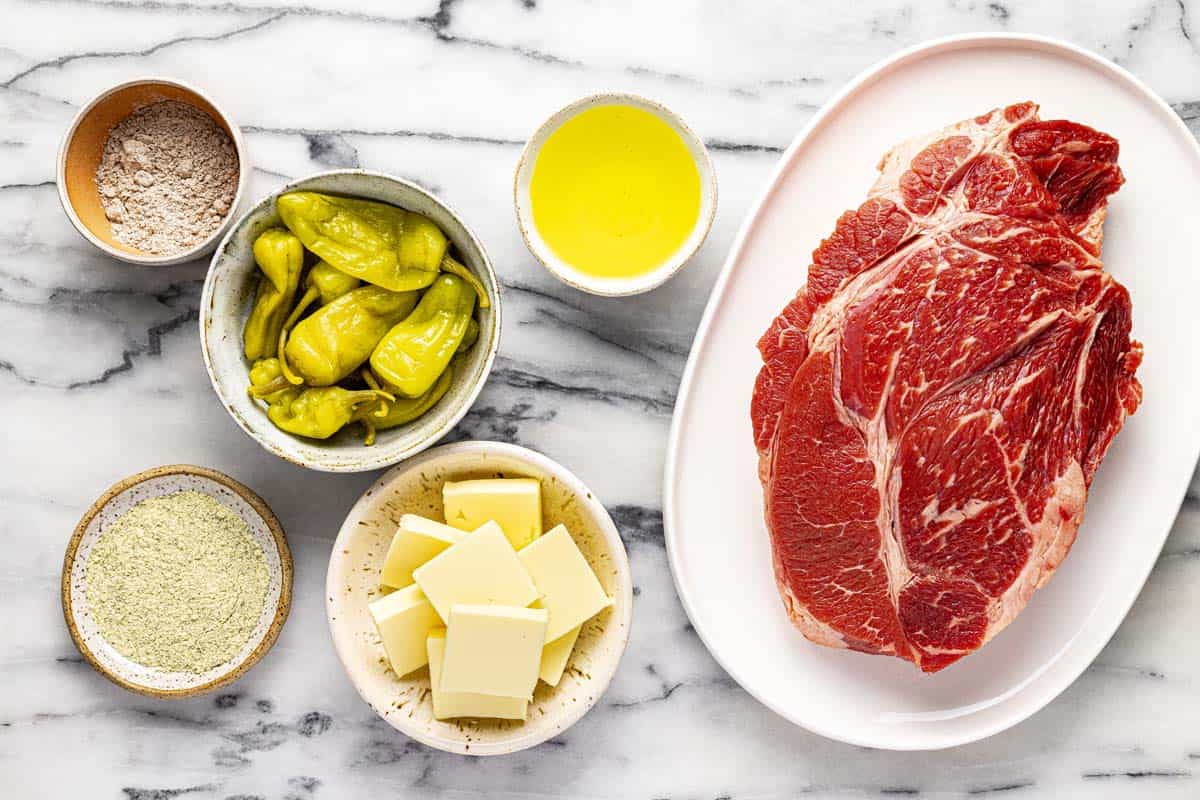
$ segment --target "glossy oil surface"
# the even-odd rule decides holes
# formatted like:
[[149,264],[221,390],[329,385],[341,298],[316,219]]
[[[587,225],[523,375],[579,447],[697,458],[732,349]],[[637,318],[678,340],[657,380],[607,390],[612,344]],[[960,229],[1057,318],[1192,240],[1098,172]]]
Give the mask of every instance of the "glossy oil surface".
[[701,179],[694,160],[682,138],[665,122],[647,110],[616,104],[592,107],[567,120],[546,139],[535,161],[530,190],[534,223],[545,242],[558,257],[583,273],[597,277],[619,278],[643,275],[664,263],[685,243],[700,217]]

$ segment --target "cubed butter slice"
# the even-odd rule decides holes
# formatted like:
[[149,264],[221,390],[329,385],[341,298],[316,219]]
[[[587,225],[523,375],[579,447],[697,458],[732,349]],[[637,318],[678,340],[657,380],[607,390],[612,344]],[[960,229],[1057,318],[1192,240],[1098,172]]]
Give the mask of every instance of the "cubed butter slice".
[[510,543],[497,523],[489,522],[416,569],[413,574],[415,580],[443,620],[448,623],[451,605],[459,604],[492,604],[525,607],[538,598],[538,592]]
[[587,561],[564,525],[559,525],[519,551],[518,558],[529,574],[542,597],[540,603],[550,614],[546,642],[553,642],[612,604]]
[[582,627],[577,626],[563,636],[546,644],[542,654],[539,672],[539,679],[551,686],[557,686],[563,674]]
[[532,478],[513,479],[486,479],[457,482],[446,482],[443,486],[444,511],[447,524],[464,531],[472,531],[489,521],[496,521],[517,550],[542,535],[542,523],[540,481]]
[[441,619],[418,586],[411,586],[395,591],[369,604],[368,609],[383,643],[384,649],[393,670],[397,676],[402,677],[426,664],[428,660],[426,642],[430,630],[441,626]]
[[465,692],[444,692],[440,687],[446,642],[446,630],[440,627],[429,634],[427,644],[434,716],[441,720],[463,717],[474,717],[523,720],[527,718],[528,700]]
[[463,538],[465,534],[457,529],[414,514],[406,514],[401,517],[399,526],[390,545],[381,574],[380,583],[396,588],[403,588],[414,583],[411,572]]
[[442,666],[441,690],[445,692],[466,692],[527,700],[531,699],[538,677],[548,615],[544,609],[494,605],[473,605],[455,604],[450,611],[444,662]]

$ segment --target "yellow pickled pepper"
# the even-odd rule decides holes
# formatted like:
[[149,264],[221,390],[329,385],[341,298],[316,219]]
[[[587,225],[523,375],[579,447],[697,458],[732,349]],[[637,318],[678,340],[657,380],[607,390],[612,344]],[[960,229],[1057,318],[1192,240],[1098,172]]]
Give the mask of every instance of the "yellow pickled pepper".
[[296,384],[303,383],[313,386],[330,386],[348,376],[368,359],[378,343],[394,325],[408,316],[418,302],[418,292],[394,292],[369,284],[353,290],[315,312],[294,326],[287,339],[281,363],[284,375]]
[[335,434],[351,421],[360,406],[391,396],[376,390],[350,390],[336,386],[286,390],[270,403],[267,413],[271,422],[281,430],[308,438],[325,439]]
[[277,208],[284,223],[311,251],[337,269],[366,282],[397,292],[421,289],[431,284],[439,272],[448,244],[445,235],[432,221],[422,215],[380,202],[306,192],[289,192],[277,198]]
[[426,291],[411,314],[395,326],[381,339],[370,357],[371,368],[383,381],[387,389],[411,398],[419,397],[429,390],[446,368],[465,337],[472,321],[476,295],[465,281],[451,274],[442,274]]
[[275,355],[279,337],[298,288],[304,260],[304,249],[298,237],[283,229],[274,228],[263,232],[255,241],[252,248],[255,260],[261,272],[255,303],[243,331],[244,354],[248,360],[254,361]]

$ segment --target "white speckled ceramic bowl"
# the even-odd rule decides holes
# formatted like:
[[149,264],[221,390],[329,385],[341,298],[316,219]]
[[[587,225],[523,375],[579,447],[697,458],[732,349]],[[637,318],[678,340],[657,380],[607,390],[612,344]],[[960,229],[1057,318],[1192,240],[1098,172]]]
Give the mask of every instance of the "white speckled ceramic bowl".
[[[490,372],[499,345],[501,318],[499,281],[481,243],[453,210],[422,188],[400,178],[361,170],[338,170],[319,174],[293,182],[259,202],[236,223],[215,253],[202,293],[199,323],[204,360],[214,389],[236,423],[266,450],[299,466],[329,472],[361,472],[387,467],[426,449],[447,434],[470,409]],[[242,331],[253,304],[258,276],[252,253],[253,241],[267,228],[281,225],[274,203],[279,194],[295,190],[316,191],[386,202],[428,216],[446,233],[464,264],[478,276],[488,292],[490,307],[475,312],[481,331],[445,396],[425,415],[405,425],[379,432],[374,447],[365,447],[353,425],[324,441],[304,439],[278,430],[267,417],[265,404],[248,397],[249,365],[243,357]]]
[[[216,103],[194,86],[170,78],[148,77],[126,81],[98,95],[82,107],[67,130],[60,145],[57,163],[57,185],[61,204],[70,222],[86,240],[110,256],[134,265],[163,266],[182,263],[205,256],[213,251],[236,217],[250,171],[246,150],[240,130]],[[218,227],[200,243],[177,253],[154,255],[130,247],[116,240],[102,206],[94,178],[112,127],[139,108],[166,100],[184,102],[207,113],[231,138],[239,160],[239,178],[235,196],[228,212]]]
[[[115,683],[134,692],[161,698],[183,698],[202,694],[232,683],[258,662],[274,644],[290,610],[293,567],[290,551],[282,527],[268,505],[246,486],[217,471],[186,465],[174,465],[155,468],[129,477],[110,487],[82,516],[67,547],[61,581],[63,612],[70,634],[81,654],[95,669]],[[209,495],[237,514],[246,523],[263,552],[269,574],[268,592],[261,616],[251,636],[232,660],[202,673],[170,672],[136,663],[119,653],[106,641],[97,626],[87,600],[87,569],[92,550],[104,530],[140,501],[182,491],[196,491]]]
[[[592,294],[615,297],[645,293],[666,282],[688,263],[706,239],[714,219],[718,194],[715,170],[703,141],[676,114],[657,102],[637,95],[624,93],[600,93],[575,101],[548,118],[528,140],[519,159],[514,178],[514,200],[519,228],[529,250],[554,276],[573,287]],[[559,257],[542,237],[534,222],[530,187],[538,155],[549,136],[568,120],[587,109],[607,105],[632,106],[654,114],[678,134],[691,154],[700,176],[701,205],[695,226],[689,236],[673,255],[652,271],[635,277],[603,278],[584,273]]]
[[[500,755],[532,747],[566,730],[583,716],[603,694],[615,672],[629,637],[632,613],[632,581],[626,553],[618,531],[603,505],[568,469],[544,456],[516,445],[474,441],[438,447],[386,473],[364,493],[345,520],[334,545],[327,574],[326,607],[336,651],[358,693],[386,721],[401,732],[433,748],[468,755]],[[539,682],[526,722],[470,719],[441,721],[434,718],[427,667],[400,679],[390,669],[366,605],[380,596],[378,579],[389,544],[403,513],[414,513],[443,520],[441,488],[445,481],[487,477],[535,477],[542,481],[544,528],[565,523],[614,604],[584,625],[564,675],[556,688]]]

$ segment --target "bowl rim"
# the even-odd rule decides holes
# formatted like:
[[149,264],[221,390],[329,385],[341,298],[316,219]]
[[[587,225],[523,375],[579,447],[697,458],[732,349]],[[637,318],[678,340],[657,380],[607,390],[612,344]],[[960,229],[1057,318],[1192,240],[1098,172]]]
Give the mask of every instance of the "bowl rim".
[[[188,464],[172,464],[152,468],[129,476],[109,486],[84,513],[77,524],[69,541],[64,555],[60,587],[63,615],[72,641],[84,659],[100,674],[116,685],[136,693],[161,699],[182,699],[202,695],[235,682],[260,661],[276,642],[291,609],[294,564],[284,529],[271,508],[258,494],[237,480],[217,470]],[[273,618],[264,637],[248,655],[225,673],[203,684],[179,689],[160,689],[135,682],[111,670],[99,660],[78,629],[71,593],[71,577],[81,541],[93,519],[117,496],[131,488],[152,479],[179,474],[202,477],[222,485],[235,493],[248,504],[263,521],[272,535],[280,560],[280,594]]]
[[[518,159],[513,178],[513,203],[519,229],[528,250],[551,274],[569,286],[594,295],[608,297],[625,297],[649,292],[667,282],[691,261],[706,241],[714,222],[719,193],[716,172],[707,146],[680,116],[656,100],[631,92],[608,91],[591,94],[575,100],[546,117],[527,140]],[[522,189],[523,178],[528,172],[530,182],[537,157],[549,136],[563,124],[585,110],[598,106],[623,104],[633,106],[652,113],[667,124],[684,140],[700,174],[701,209],[696,222],[684,244],[660,265],[645,274],[629,278],[603,279],[587,276],[560,259],[542,239],[533,220],[530,192]]]
[[[302,468],[331,473],[358,473],[391,467],[432,447],[458,425],[473,406],[491,374],[499,349],[503,321],[500,280],[482,242],[458,211],[432,192],[413,182],[388,173],[358,168],[324,170],[292,180],[265,196],[237,218],[225,233],[212,257],[206,275],[201,297],[199,319],[201,351],[210,384],[225,410],[242,430],[268,452]],[[263,206],[274,201],[281,194],[301,188],[315,180],[346,175],[372,177],[395,183],[424,196],[435,205],[439,206],[459,224],[481,256],[483,272],[480,276],[491,291],[489,298],[494,321],[484,360],[471,388],[464,396],[460,406],[436,429],[419,442],[397,454],[376,456],[384,451],[378,444],[374,447],[358,447],[364,452],[360,458],[334,464],[314,463],[288,449],[277,446],[259,433],[255,426],[234,411],[222,393],[210,353],[209,321],[211,317],[215,282],[214,278],[219,262],[226,256],[228,245],[237,231]]]
[[[71,224],[83,238],[107,255],[123,262],[141,266],[170,266],[197,259],[210,253],[230,228],[243,197],[251,170],[246,154],[246,147],[241,129],[221,104],[193,84],[173,78],[157,75],[134,78],[114,85],[93,96],[75,115],[61,138],[56,163],[56,182],[59,201]],[[67,193],[66,176],[66,161],[69,147],[82,121],[93,109],[110,96],[129,87],[147,84],[162,84],[185,90],[203,99],[218,113],[229,130],[239,161],[238,183],[232,203],[222,222],[205,240],[186,250],[166,255],[141,255],[116,249],[96,236],[79,218]]]
[[[534,747],[564,732],[580,720],[604,695],[618,671],[631,635],[634,599],[634,582],[627,552],[619,530],[605,506],[583,481],[564,465],[541,453],[516,444],[484,440],[467,440],[438,446],[388,470],[365,490],[346,515],[335,539],[326,571],[325,592],[325,610],[334,649],[346,675],[363,701],[395,730],[422,744],[445,752],[481,757],[511,754]],[[415,728],[407,729],[400,726],[401,721],[380,713],[348,664],[352,661],[352,654],[345,651],[336,628],[333,598],[338,595],[334,568],[339,561],[337,554],[345,548],[344,542],[359,528],[356,522],[370,503],[404,474],[420,470],[431,462],[460,455],[486,456],[495,454],[519,461],[556,478],[593,512],[597,525],[613,555],[617,570],[617,591],[620,595],[621,615],[610,618],[607,625],[618,625],[619,649],[609,672],[601,677],[594,691],[569,706],[562,716],[562,724],[534,733],[495,743],[483,744],[463,738],[459,746],[448,745],[446,740],[434,738]]]

